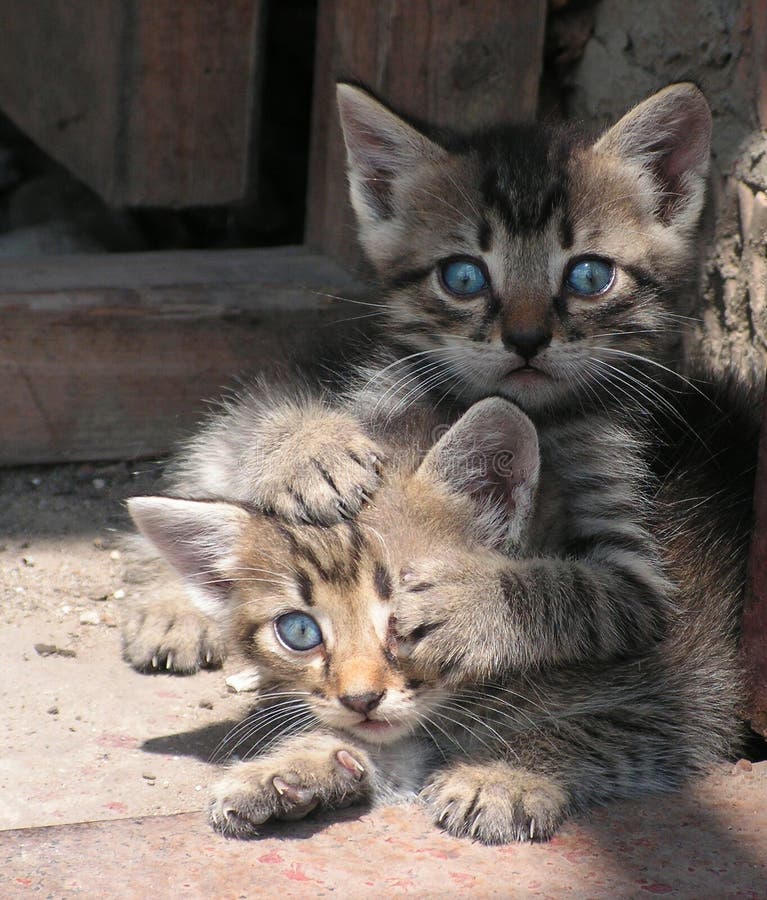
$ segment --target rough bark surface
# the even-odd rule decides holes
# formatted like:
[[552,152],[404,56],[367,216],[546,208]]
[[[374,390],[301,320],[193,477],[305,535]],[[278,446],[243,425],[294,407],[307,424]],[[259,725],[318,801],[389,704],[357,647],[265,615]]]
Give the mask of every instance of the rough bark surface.
[[[702,261],[701,290],[690,302],[690,314],[695,318],[686,335],[687,353],[702,353],[719,371],[734,366],[758,384],[763,383],[767,359],[767,0],[644,0],[640,5],[626,0],[602,0],[594,2],[553,3],[549,34],[556,42],[555,61],[570,63],[563,78],[568,115],[594,121],[614,119],[638,101],[671,81],[694,80],[708,96],[714,118],[711,231]],[[591,36],[584,42],[584,28],[591,24]]]

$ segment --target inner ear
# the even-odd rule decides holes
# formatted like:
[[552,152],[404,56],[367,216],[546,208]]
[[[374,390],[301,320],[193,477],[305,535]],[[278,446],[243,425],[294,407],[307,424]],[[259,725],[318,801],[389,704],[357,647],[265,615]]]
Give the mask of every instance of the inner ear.
[[441,156],[444,151],[411,125],[363,89],[346,83],[338,83],[337,88],[337,99],[339,115],[347,151],[348,167],[352,200],[357,215],[363,220],[388,219],[393,213],[392,193],[395,180],[410,170],[422,160]]
[[498,544],[518,541],[531,514],[538,482],[540,464],[537,432],[532,422],[517,406],[499,398],[489,398],[475,404],[430,450],[418,471],[417,476],[439,483],[451,493],[468,496],[476,506],[478,531],[484,530],[489,543]]
[[239,507],[229,503],[194,501],[162,497],[136,497],[128,501],[129,512],[140,531],[155,547],[168,563],[176,569],[191,589],[192,598],[203,611],[209,614],[219,614],[227,604],[233,583],[237,579],[239,546],[251,522],[251,516]]
[[702,194],[710,162],[710,146],[712,125],[710,110],[704,96],[694,84],[684,83],[670,86],[650,97],[632,109],[600,138],[595,147],[596,152],[608,152],[640,166],[652,174],[660,188],[658,207],[659,217],[667,223],[672,219],[679,204]]

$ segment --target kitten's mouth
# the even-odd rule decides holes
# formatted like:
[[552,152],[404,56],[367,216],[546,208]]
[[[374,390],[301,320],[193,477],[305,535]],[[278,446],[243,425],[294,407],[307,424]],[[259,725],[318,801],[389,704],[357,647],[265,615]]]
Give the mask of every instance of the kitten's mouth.
[[360,729],[368,733],[372,733],[381,734],[390,731],[394,726],[388,722],[381,720],[377,720],[367,718],[355,724],[355,729]]
[[552,377],[540,369],[529,365],[524,365],[513,368],[506,373],[506,378],[513,378],[517,380],[531,381],[535,380],[544,379],[550,380]]
[[359,739],[376,743],[391,743],[397,740],[410,730],[399,723],[392,723],[382,720],[365,718],[348,729],[353,733],[357,735]]

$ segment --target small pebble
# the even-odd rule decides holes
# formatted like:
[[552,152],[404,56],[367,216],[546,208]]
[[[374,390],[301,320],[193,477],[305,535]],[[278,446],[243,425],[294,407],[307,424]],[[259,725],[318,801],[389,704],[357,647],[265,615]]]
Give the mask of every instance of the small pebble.
[[35,566],[35,560],[31,557],[26,556],[22,558],[22,562],[25,567],[30,567],[30,568]]
[[69,657],[73,658],[77,656],[76,651],[64,648],[60,648],[55,645],[41,643],[37,643],[33,646],[37,654],[44,657],[51,656]]
[[42,483],[42,478],[38,476],[35,476],[29,479],[32,486],[37,487],[39,487]]
[[149,773],[142,773],[142,778],[149,782],[155,782],[156,780],[156,775]]
[[112,550],[109,554],[109,558],[113,560],[120,560],[121,558],[121,554],[119,550]]
[[125,589],[120,588],[115,591],[112,595],[114,599],[119,600],[124,599],[126,595]]
[[225,682],[228,688],[234,693],[257,691],[260,683],[260,678],[258,670],[254,668],[250,668],[234,674],[226,678]]
[[54,706],[49,707],[46,712],[51,715],[57,715],[59,714],[59,710],[58,706],[54,705]]
[[96,610],[85,610],[80,616],[79,620],[82,625],[97,625],[101,624],[101,618],[100,613]]
[[207,699],[203,699],[199,701],[198,706],[201,708],[211,710],[214,708],[213,702]]
[[102,537],[98,537],[93,540],[93,546],[97,549],[105,549],[105,542]]
[[92,484],[95,489],[99,490],[103,490],[106,486],[106,479],[98,477],[92,480]]

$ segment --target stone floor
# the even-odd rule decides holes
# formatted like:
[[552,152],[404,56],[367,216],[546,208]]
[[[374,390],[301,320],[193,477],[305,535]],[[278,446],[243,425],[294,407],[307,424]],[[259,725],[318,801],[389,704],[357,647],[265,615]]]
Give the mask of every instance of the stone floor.
[[126,525],[120,498],[153,490],[157,467],[114,465],[5,470],[0,476],[0,686],[4,711],[0,740],[0,897],[125,897],[167,896],[196,898],[364,896],[614,898],[663,894],[683,898],[767,898],[767,763],[729,763],[680,794],[613,806],[567,824],[551,843],[490,848],[448,837],[433,827],[418,808],[398,807],[371,812],[348,810],[332,819],[282,825],[254,842],[228,841],[210,832],[202,814],[208,782],[217,774],[209,760],[248,704],[248,696],[227,691],[226,671],[183,678],[138,675],[121,662],[117,624],[124,597],[140,588],[124,580],[120,536]]

